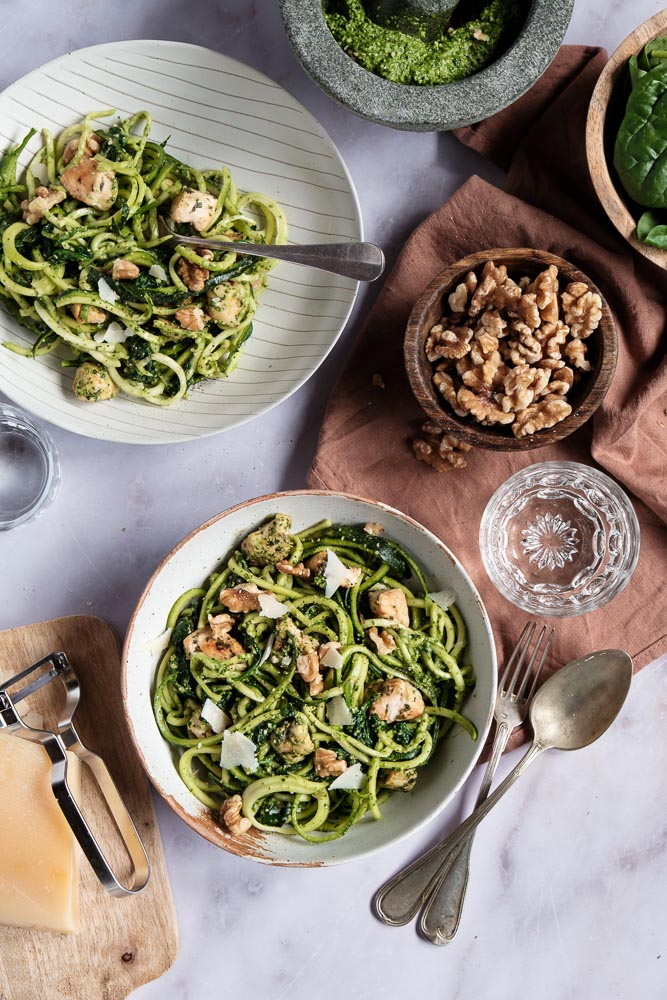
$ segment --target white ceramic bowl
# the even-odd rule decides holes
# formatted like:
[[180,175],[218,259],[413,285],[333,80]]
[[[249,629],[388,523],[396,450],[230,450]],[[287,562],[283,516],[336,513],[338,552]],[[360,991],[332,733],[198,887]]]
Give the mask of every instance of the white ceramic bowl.
[[[439,813],[459,790],[480,755],[491,722],[497,675],[494,643],[488,617],[473,582],[453,554],[431,532],[407,516],[383,504],[343,494],[313,491],[271,494],[233,507],[195,530],[166,557],[145,588],[130,623],[123,650],[123,691],[130,730],[146,772],[158,791],[181,818],[209,841],[235,854],[265,863],[295,866],[309,866],[347,862],[376,851],[412,833]],[[237,839],[224,832],[209,811],[187,790],[176,769],[173,750],[160,734],[152,713],[152,694],[157,655],[148,648],[151,642],[164,631],[167,614],[174,600],[187,589],[199,585],[251,529],[278,511],[290,515],[297,532],[327,517],[339,523],[361,524],[370,521],[384,523],[387,536],[396,540],[426,568],[428,585],[434,590],[452,586],[469,632],[469,651],[478,682],[464,709],[480,732],[476,743],[459,726],[441,743],[434,758],[421,774],[413,792],[394,794],[383,807],[383,819],[379,823],[367,817],[338,840],[320,845],[303,842],[300,838],[252,831]]]
[[[59,132],[93,110],[114,107],[123,117],[145,108],[152,116],[151,138],[159,142],[168,139],[167,150],[190,165],[203,169],[226,163],[240,191],[262,191],[283,205],[287,218],[291,243],[324,243],[362,240],[360,209],[352,181],[332,141],[313,116],[283,88],[254,69],[210,49],[175,41],[134,40],[113,42],[65,54],[15,82],[0,95],[0,149],[23,139],[31,126]],[[141,444],[168,443],[198,438],[233,428],[272,408],[297,390],[322,363],[343,330],[358,292],[357,281],[282,262],[271,272],[253,323],[253,334],[244,347],[237,367],[228,379],[206,381],[190,390],[189,398],[165,409],[123,395],[94,405],[77,400],[71,389],[72,371],[59,365],[67,350],[60,348],[34,361],[0,348],[0,389],[15,403],[67,430],[105,440]],[[5,309],[0,307],[0,338],[31,348],[35,337],[17,324]],[[36,134],[18,161],[23,168],[42,143]],[[115,119],[103,118],[99,125],[107,128]]]

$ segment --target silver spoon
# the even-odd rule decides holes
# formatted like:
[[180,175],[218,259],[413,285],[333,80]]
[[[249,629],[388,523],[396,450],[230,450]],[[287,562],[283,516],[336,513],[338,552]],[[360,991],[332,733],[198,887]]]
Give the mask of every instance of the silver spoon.
[[535,735],[529,750],[495,791],[450,835],[421,857],[388,880],[378,891],[373,900],[374,912],[380,920],[391,925],[405,924],[405,914],[414,912],[428,899],[419,924],[422,935],[435,944],[447,944],[447,937],[441,930],[442,916],[437,907],[437,892],[442,876],[439,866],[435,877],[424,886],[422,867],[425,858],[432,856],[439,864],[461,844],[533,761],[546,749],[575,750],[587,746],[599,738],[613,722],[625,701],[632,679],[632,661],[628,654],[620,650],[603,650],[588,655],[572,662],[553,675],[539,690],[531,703],[530,719]]
[[290,244],[283,245],[271,244],[259,244],[243,241],[233,241],[181,235],[176,232],[167,218],[160,216],[158,221],[176,244],[216,250],[225,249],[244,255],[274,259],[315,268],[361,281],[372,282],[382,275],[385,265],[385,257],[381,248],[372,243],[356,242],[302,245]]

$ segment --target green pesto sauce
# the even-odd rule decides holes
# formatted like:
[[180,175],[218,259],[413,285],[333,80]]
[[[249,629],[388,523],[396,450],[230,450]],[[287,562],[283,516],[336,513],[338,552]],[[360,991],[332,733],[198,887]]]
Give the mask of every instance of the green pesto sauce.
[[361,0],[325,0],[324,11],[328,26],[339,45],[367,70],[388,80],[404,84],[435,85],[451,83],[470,76],[491,62],[507,29],[519,21],[519,0],[489,0],[481,6],[475,18],[450,28],[439,38],[429,40],[423,27],[418,34],[410,34],[380,26],[367,17]]

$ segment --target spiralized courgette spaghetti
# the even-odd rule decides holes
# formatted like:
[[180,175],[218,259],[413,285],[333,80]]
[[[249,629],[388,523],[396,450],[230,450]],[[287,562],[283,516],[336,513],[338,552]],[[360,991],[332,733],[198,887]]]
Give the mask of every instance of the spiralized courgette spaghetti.
[[[283,212],[273,200],[259,193],[239,194],[227,167],[199,171],[168,154],[165,144],[150,140],[151,118],[145,110],[103,129],[98,119],[116,114],[113,109],[93,112],[55,137],[44,128],[41,146],[18,179],[18,158],[35,133],[34,129],[0,161],[0,298],[17,321],[36,336],[32,347],[7,342],[5,348],[35,358],[66,344],[71,354],[60,363],[77,369],[72,387],[79,398],[91,401],[109,399],[120,391],[162,407],[182,399],[191,386],[201,380],[225,378],[236,366],[243,344],[249,339],[258,298],[274,261],[234,253],[233,241],[241,239],[259,244],[286,243],[288,230]],[[175,243],[159,227],[159,214],[168,214],[178,233],[221,239],[221,250],[199,251]]]
[[200,588],[188,590],[176,600],[169,614],[163,642],[169,642],[156,673],[153,710],[162,736],[177,749],[179,774],[192,793],[220,817],[230,834],[241,835],[252,827],[320,842],[341,837],[367,813],[380,820],[382,802],[395,790],[409,791],[451,726],[461,726],[476,740],[476,728],[460,711],[474,684],[474,672],[466,657],[467,629],[451,595],[429,594],[421,567],[395,542],[383,536],[382,525],[350,526],[324,521],[293,535],[289,516],[278,514],[248,535]]

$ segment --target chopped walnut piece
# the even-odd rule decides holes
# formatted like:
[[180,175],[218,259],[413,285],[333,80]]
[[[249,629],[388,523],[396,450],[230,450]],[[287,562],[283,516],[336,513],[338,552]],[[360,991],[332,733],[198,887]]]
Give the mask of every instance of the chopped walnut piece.
[[[470,445],[445,434],[443,429],[427,423],[423,425],[422,433],[427,436],[413,440],[412,445],[416,459],[432,467],[436,472],[447,472],[457,469],[465,468],[467,464],[463,454],[471,449]],[[435,433],[429,433],[426,428],[435,428]]]
[[21,202],[20,206],[22,210],[24,219],[28,225],[34,225],[44,217],[44,213],[66,199],[66,193],[61,190],[41,186],[36,188],[35,195],[32,200],[25,199]]
[[[533,402],[535,395],[534,383],[537,370],[527,363],[515,367],[509,371],[504,381],[505,395],[502,400],[502,407],[505,412],[518,412],[523,410]],[[548,371],[546,377],[548,382]]]
[[235,619],[229,614],[225,613],[221,613],[217,615],[208,615],[208,623],[214,639],[217,640],[225,638],[235,624]]
[[[181,256],[176,267],[177,272],[187,287],[194,292],[202,292],[210,275],[209,270],[196,263],[189,261],[185,258]],[[214,253],[208,248],[203,248],[198,251],[198,256],[206,260],[214,260]]]
[[221,806],[220,811],[220,816],[222,821],[232,835],[237,836],[241,835],[248,831],[252,825],[251,821],[241,815],[243,802],[240,794],[235,794],[224,801]]
[[107,318],[107,313],[93,305],[87,305],[79,303],[75,303],[70,306],[71,312],[77,324],[89,323],[96,325],[102,324]]
[[565,362],[560,358],[545,358],[537,363],[536,367],[552,371],[557,370],[565,366]]
[[482,31],[481,29],[477,28],[473,33],[473,38],[478,41],[482,41],[485,42],[489,41],[489,35]]
[[454,385],[453,377],[447,372],[436,370],[433,377],[433,381],[437,389],[452,408],[455,413],[460,416],[465,416],[465,412],[457,405],[456,392]]
[[470,351],[469,343],[473,334],[472,327],[457,327],[452,324],[448,329],[437,323],[431,330],[426,342],[426,352],[428,360],[432,362],[442,358],[461,358]]
[[574,382],[574,373],[571,368],[564,366],[551,376],[551,380],[548,384],[548,391],[555,394],[566,395],[571,388]]
[[364,525],[363,531],[368,534],[374,536],[378,536],[384,534],[385,528],[383,524],[376,522],[369,522]]
[[586,346],[582,340],[575,338],[567,343],[564,348],[564,354],[577,369],[587,372],[591,370],[590,362],[586,358]]
[[482,272],[482,277],[471,299],[468,312],[471,317],[477,316],[484,308],[494,303],[495,295],[499,287],[504,284],[507,278],[507,269],[505,265],[498,267],[491,261],[487,261]]
[[534,293],[542,324],[557,322],[559,315],[558,290],[559,290],[558,271],[556,265],[551,265],[537,276],[529,287],[529,292]]
[[343,759],[338,757],[336,751],[322,747],[318,747],[315,751],[314,758],[314,768],[318,777],[334,777],[343,773],[347,768],[347,762]]
[[304,681],[309,684],[309,692],[312,697],[322,692],[324,686],[322,676],[320,672],[320,660],[316,651],[309,652],[300,654],[297,658],[296,667],[297,672]]
[[581,282],[573,282],[568,285],[561,296],[561,301],[565,322],[570,328],[571,338],[584,340],[597,329],[602,315],[602,304],[601,297],[597,293],[590,291],[587,285]]
[[175,313],[175,318],[182,328],[192,331],[199,331],[203,330],[206,324],[208,317],[202,308],[194,306],[179,308]]
[[368,632],[369,639],[373,642],[379,655],[386,655],[395,649],[396,644],[390,633],[384,629],[378,631],[377,627],[372,627]]
[[505,412],[488,391],[485,395],[478,395],[466,388],[460,388],[457,394],[457,398],[460,405],[480,422],[484,424],[508,424],[514,421],[514,414]]
[[233,613],[243,613],[260,610],[259,593],[258,587],[254,584],[241,584],[231,588],[227,588],[222,590],[219,596],[219,602]]
[[309,579],[311,575],[311,570],[305,566],[303,562],[299,562],[296,566],[285,560],[277,562],[275,568],[279,573],[288,575],[299,578]]
[[512,429],[515,436],[521,438],[534,433],[540,430],[549,428],[563,420],[572,412],[571,406],[560,396],[553,396],[549,395],[538,402],[534,403],[518,414]]
[[117,258],[114,262],[112,268],[111,276],[113,280],[133,280],[139,277],[140,271],[139,267],[132,262],[122,258]]
[[512,361],[514,365],[521,365],[525,363],[533,364],[541,360],[543,352],[540,344],[527,324],[516,320],[512,325],[516,337],[508,342],[507,347],[508,360]]
[[497,288],[494,294],[493,303],[496,310],[507,312],[508,315],[515,316],[517,311],[518,303],[522,295],[522,288],[508,276],[505,281]]
[[541,322],[540,312],[537,305],[537,297],[535,293],[525,292],[518,301],[517,306],[517,312],[519,317],[526,326],[532,331],[536,330],[539,326]]

